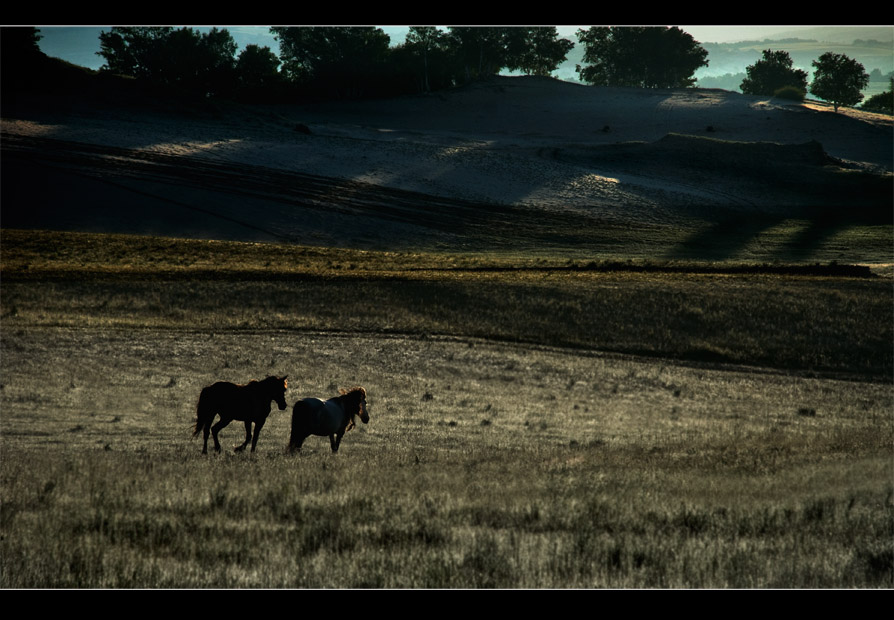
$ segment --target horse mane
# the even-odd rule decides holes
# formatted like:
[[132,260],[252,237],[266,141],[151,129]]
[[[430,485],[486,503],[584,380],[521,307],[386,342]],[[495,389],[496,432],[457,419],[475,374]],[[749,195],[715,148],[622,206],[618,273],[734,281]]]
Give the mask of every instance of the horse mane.
[[351,395],[356,393],[360,393],[364,397],[366,396],[366,392],[363,387],[357,386],[349,390],[345,389],[340,389],[340,395],[345,396]]
[[255,379],[251,380],[246,384],[242,387],[257,386],[263,384],[269,384],[273,383],[277,384],[280,382],[282,382],[285,388],[289,387],[287,381],[285,377],[282,378],[274,376],[269,376],[264,379],[260,381]]
[[346,432],[352,430],[356,425],[354,419],[360,412],[360,402],[366,398],[366,392],[363,387],[357,386],[349,390],[343,389],[339,390],[341,395],[339,398],[343,401],[356,400],[356,409],[352,408],[351,410],[347,411],[350,417],[350,420],[345,430]]

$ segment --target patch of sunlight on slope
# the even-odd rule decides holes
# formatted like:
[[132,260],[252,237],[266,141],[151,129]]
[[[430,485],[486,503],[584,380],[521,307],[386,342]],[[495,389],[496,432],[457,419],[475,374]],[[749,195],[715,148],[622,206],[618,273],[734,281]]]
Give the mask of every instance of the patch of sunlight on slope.
[[480,149],[493,146],[494,142],[483,140],[479,140],[472,142],[471,141],[467,144],[449,145],[442,148],[440,152],[445,156],[461,156]]
[[193,141],[159,142],[145,148],[145,150],[152,152],[159,152],[168,155],[190,156],[203,155],[211,155],[215,151],[220,150],[239,145],[245,141],[243,139],[233,138],[233,139],[202,141]]
[[592,173],[583,173],[566,180],[561,187],[557,188],[557,195],[567,202],[574,204],[600,204],[654,206],[656,202],[641,192],[642,183],[637,183],[638,179],[626,180],[616,176],[609,176]]
[[16,119],[8,121],[4,118],[4,130],[8,129],[21,134],[32,136],[51,137],[65,129],[69,129],[64,125],[54,125],[38,122]]
[[621,183],[620,179],[613,177],[609,177],[591,173],[587,173],[569,182],[567,186],[571,189],[592,191],[609,190],[616,191],[615,186]]

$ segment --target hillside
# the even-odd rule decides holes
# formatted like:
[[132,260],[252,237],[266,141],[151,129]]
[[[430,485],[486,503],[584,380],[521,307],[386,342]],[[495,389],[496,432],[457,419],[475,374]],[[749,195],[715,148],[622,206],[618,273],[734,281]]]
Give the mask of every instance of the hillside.
[[[851,110],[837,114],[818,104],[799,105],[715,90],[644,90],[588,87],[545,78],[502,77],[442,94],[371,102],[251,107],[225,103],[157,101],[132,92],[126,99],[106,95],[25,96],[3,106],[3,226],[263,240],[387,249],[564,249],[613,254],[628,252],[682,257],[692,254],[684,243],[720,223],[737,230],[736,222],[759,222],[760,230],[796,220],[799,226],[890,226],[892,185],[892,118]],[[870,257],[800,252],[800,258],[883,261],[890,247],[870,244]],[[737,256],[765,260],[798,258],[788,245],[782,254]],[[879,238],[890,240],[887,227]]]

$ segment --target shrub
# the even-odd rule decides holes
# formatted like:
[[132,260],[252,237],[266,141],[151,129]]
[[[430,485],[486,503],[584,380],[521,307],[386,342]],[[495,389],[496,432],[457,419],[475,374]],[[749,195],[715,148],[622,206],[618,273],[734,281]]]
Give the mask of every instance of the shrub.
[[805,91],[797,87],[789,85],[780,88],[775,91],[773,95],[776,98],[801,102],[803,102],[806,95]]

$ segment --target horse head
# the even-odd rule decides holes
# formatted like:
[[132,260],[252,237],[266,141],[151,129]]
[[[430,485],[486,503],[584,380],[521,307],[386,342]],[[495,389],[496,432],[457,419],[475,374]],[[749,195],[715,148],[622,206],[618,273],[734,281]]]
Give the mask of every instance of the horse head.
[[[274,391],[273,398],[281,411],[287,408],[285,397],[285,393],[288,387],[287,379],[287,375],[281,378],[271,377],[274,381],[277,387],[276,391]],[[280,392],[278,388],[281,388]]]
[[369,415],[367,410],[366,393],[364,387],[356,387],[348,392],[344,392],[346,398],[345,411],[350,418],[347,430],[354,428],[353,418],[359,415],[361,421],[366,425],[369,421]]
[[359,404],[359,415],[363,423],[366,424],[369,422],[369,415],[367,410],[366,393],[365,389],[361,387],[359,389],[361,393],[361,396]]

